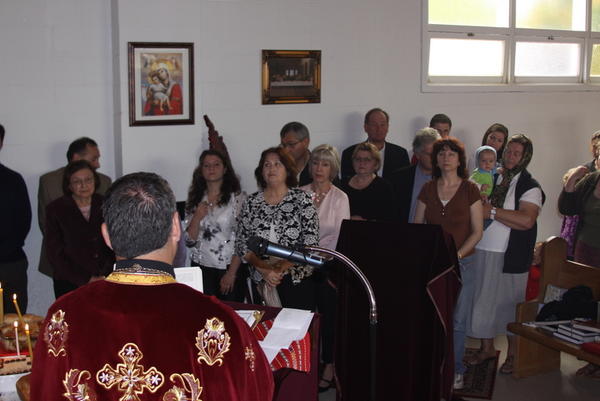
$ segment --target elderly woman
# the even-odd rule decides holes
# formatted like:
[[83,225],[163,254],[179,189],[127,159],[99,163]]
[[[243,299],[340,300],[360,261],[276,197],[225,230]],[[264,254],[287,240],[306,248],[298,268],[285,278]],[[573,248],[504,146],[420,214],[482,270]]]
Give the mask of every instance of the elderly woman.
[[466,324],[473,295],[473,255],[475,246],[482,237],[483,225],[482,204],[478,187],[468,179],[466,168],[464,147],[456,138],[438,139],[434,144],[431,157],[433,179],[424,185],[419,195],[416,208],[414,223],[438,224],[453,237],[457,250],[457,255],[459,260],[462,280],[462,287],[455,311],[454,328],[455,376],[454,388],[459,389],[463,387],[463,378],[466,368],[462,363],[464,352]]
[[343,183],[341,188],[348,196],[350,203],[351,219],[356,220],[392,220],[396,214],[393,200],[394,196],[392,186],[384,179],[376,175],[381,163],[381,158],[380,153],[374,145],[365,141],[355,146],[352,157],[352,161],[355,174],[345,183]]
[[[319,223],[319,233],[320,237],[319,246],[330,249],[336,249],[341,224],[344,219],[350,219],[350,209],[348,197],[344,192],[331,183],[338,175],[340,168],[340,159],[337,150],[331,145],[323,144],[313,149],[309,162],[309,166],[312,183],[302,187],[311,197],[318,211]],[[322,315],[321,333],[322,339],[322,353],[321,358],[324,365],[318,391],[323,392],[333,386],[333,355],[336,294],[335,290],[325,276],[318,280],[317,299],[317,309]]]
[[240,264],[240,257],[234,254],[235,232],[237,225],[237,220],[242,204],[245,199],[245,193],[241,191],[239,181],[228,158],[218,151],[214,150],[205,150],[199,158],[199,164],[194,171],[187,199],[184,224],[186,239],[186,244],[191,250],[191,261],[193,266],[201,267],[203,278],[203,288],[205,295],[216,295],[219,299],[239,302],[243,300],[243,280],[237,275]]
[[283,307],[314,310],[316,302],[316,286],[312,276],[313,268],[307,265],[300,265],[284,260],[278,260],[273,263],[258,256],[248,249],[247,242],[250,237],[255,236],[289,247],[318,244],[319,236],[318,216],[311,197],[305,192],[297,188],[297,175],[292,158],[284,149],[275,147],[263,150],[258,166],[255,170],[255,176],[260,190],[252,195],[244,202],[238,223],[236,246],[236,253],[254,267],[267,285],[276,288]]
[[103,221],[101,207],[104,198],[95,192],[99,185],[98,175],[86,160],[79,160],[70,163],[65,169],[62,184],[64,196],[53,201],[46,207],[46,250],[49,261],[53,267],[54,290],[56,298],[89,282],[102,278],[111,271],[114,260],[114,254],[106,245],[101,234],[101,225]]
[[[467,329],[467,336],[481,339],[481,349],[466,362],[473,365],[479,364],[488,359],[494,358],[496,354],[493,341],[496,336],[507,334],[506,324],[514,320],[516,303],[524,301],[529,268],[531,264],[537,232],[536,221],[542,206],[544,197],[541,187],[526,169],[533,155],[533,144],[527,136],[520,134],[511,137],[508,141],[502,157],[502,173],[497,179],[488,204],[484,204],[484,218],[493,219],[492,223],[484,232],[482,239],[476,247],[475,260],[475,291],[470,325]],[[506,359],[500,370],[504,374],[512,374],[515,348],[515,337],[508,334],[508,347]]]
[[318,212],[319,220],[319,233],[320,237],[319,246],[335,250],[339,234],[341,222],[345,219],[350,219],[350,209],[348,197],[344,192],[331,183],[338,175],[340,167],[340,162],[339,155],[336,149],[330,145],[324,144],[317,147],[312,151],[309,163],[309,167],[312,180],[312,183],[299,188],[309,193]]

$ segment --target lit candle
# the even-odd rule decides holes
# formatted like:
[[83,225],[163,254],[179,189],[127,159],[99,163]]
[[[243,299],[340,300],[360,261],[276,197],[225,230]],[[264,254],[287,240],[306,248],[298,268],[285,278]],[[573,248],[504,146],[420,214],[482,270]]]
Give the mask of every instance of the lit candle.
[[31,363],[33,364],[33,356],[31,340],[30,335],[29,325],[27,324],[25,324],[25,329],[26,337],[28,348]]
[[3,290],[0,282],[0,325],[3,324],[4,320],[4,316],[3,299]]
[[17,356],[20,356],[19,338],[18,331],[18,322],[16,321],[14,322],[15,338],[15,342],[17,354]]
[[23,327],[25,324],[17,300],[17,294],[13,294],[13,303],[17,312],[19,321]]

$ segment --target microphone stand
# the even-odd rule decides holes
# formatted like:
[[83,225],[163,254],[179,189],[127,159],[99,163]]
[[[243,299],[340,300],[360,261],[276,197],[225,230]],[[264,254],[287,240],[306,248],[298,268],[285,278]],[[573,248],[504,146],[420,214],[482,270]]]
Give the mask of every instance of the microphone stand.
[[370,328],[369,332],[370,352],[370,401],[376,401],[376,347],[377,311],[375,295],[372,286],[367,278],[357,265],[344,255],[336,251],[315,246],[308,246],[304,245],[303,250],[314,251],[326,254],[332,256],[343,263],[354,272],[361,282],[367,293],[369,300],[370,309],[369,316]]

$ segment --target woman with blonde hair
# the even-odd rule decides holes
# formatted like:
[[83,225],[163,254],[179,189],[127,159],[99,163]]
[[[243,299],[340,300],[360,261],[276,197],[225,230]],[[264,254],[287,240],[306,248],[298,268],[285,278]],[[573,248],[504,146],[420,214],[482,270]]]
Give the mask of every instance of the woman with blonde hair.
[[[309,167],[312,183],[302,187],[311,197],[317,210],[319,219],[319,246],[330,249],[335,249],[337,245],[341,224],[344,219],[350,219],[350,209],[348,197],[344,192],[331,183],[338,175],[340,168],[340,158],[336,149],[332,145],[324,144],[317,147],[312,151],[309,162]],[[321,359],[324,365],[318,391],[323,392],[334,386],[333,381],[333,353],[335,333],[335,324],[336,292],[325,274],[317,274],[317,309],[322,316],[321,333],[322,341],[322,348]]]

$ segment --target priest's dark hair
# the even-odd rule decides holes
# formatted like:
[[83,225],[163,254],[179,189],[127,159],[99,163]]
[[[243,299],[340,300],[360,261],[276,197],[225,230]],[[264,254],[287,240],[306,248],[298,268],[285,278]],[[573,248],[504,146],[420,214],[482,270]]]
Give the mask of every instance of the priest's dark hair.
[[105,194],[105,199],[102,207],[103,215],[114,252],[118,256],[130,259],[160,249],[166,244],[172,229],[172,217],[176,210],[175,196],[166,180],[155,173],[139,172],[126,175],[115,181]]

